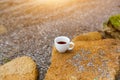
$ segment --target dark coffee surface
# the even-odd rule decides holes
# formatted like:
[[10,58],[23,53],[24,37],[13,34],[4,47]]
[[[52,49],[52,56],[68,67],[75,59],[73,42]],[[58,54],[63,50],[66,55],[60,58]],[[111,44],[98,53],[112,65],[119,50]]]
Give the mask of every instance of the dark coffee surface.
[[56,43],[60,44],[66,44],[66,42],[64,41],[60,41]]

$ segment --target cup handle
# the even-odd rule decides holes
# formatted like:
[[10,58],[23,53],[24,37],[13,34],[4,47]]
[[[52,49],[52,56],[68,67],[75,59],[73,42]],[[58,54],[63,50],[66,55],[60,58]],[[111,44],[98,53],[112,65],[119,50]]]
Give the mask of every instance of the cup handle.
[[68,50],[72,50],[74,47],[74,43],[72,42],[70,42],[69,46],[72,45],[72,47],[69,47]]

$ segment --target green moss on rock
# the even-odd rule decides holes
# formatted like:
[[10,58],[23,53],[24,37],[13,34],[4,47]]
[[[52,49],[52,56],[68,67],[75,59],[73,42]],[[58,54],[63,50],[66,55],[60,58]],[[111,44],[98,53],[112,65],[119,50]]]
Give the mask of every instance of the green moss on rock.
[[120,30],[120,14],[112,16],[111,16],[109,20],[109,21],[113,26],[115,28],[118,30]]
[[111,38],[120,39],[120,14],[117,15],[114,15],[110,17],[108,21],[103,23],[103,28],[104,36],[103,34],[104,38]]

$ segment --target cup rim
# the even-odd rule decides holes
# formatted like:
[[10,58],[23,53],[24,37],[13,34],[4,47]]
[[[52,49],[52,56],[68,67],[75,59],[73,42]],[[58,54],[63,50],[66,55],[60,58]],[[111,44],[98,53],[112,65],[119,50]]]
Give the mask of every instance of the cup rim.
[[[69,41],[70,43],[70,38],[69,38],[66,36],[59,36],[55,38],[54,41],[56,43],[57,43],[57,39],[60,38],[67,38],[68,40],[67,44]],[[63,45],[63,44],[62,43],[62,45]]]

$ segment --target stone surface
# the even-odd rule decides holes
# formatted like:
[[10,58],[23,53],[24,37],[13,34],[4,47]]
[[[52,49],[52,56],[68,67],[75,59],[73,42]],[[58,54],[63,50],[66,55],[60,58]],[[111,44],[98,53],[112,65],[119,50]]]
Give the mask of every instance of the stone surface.
[[103,38],[102,37],[101,33],[97,32],[88,32],[90,33],[85,33],[82,35],[80,35],[74,38],[73,41],[90,41],[91,39],[91,41],[95,40],[99,40]]
[[120,39],[120,14],[112,16],[111,16],[108,21],[108,22],[104,24],[103,30],[105,33],[105,37],[109,37],[113,38]]
[[37,80],[38,73],[37,72],[37,68],[35,63],[30,57],[24,56],[22,57],[20,57],[13,60],[1,66],[0,67],[0,80]]
[[0,34],[3,34],[7,32],[7,30],[5,26],[1,25],[0,26]]
[[[75,45],[75,48],[71,51],[67,51],[67,52],[62,54],[58,52],[55,48],[53,48],[52,57],[52,65],[51,63],[50,67],[47,72],[45,79],[46,80],[119,80],[117,79],[116,79],[116,75],[118,75],[120,66],[119,62],[120,52],[120,40],[111,39],[95,40],[93,39],[89,41],[74,41]],[[92,41],[93,40],[95,41]]]

